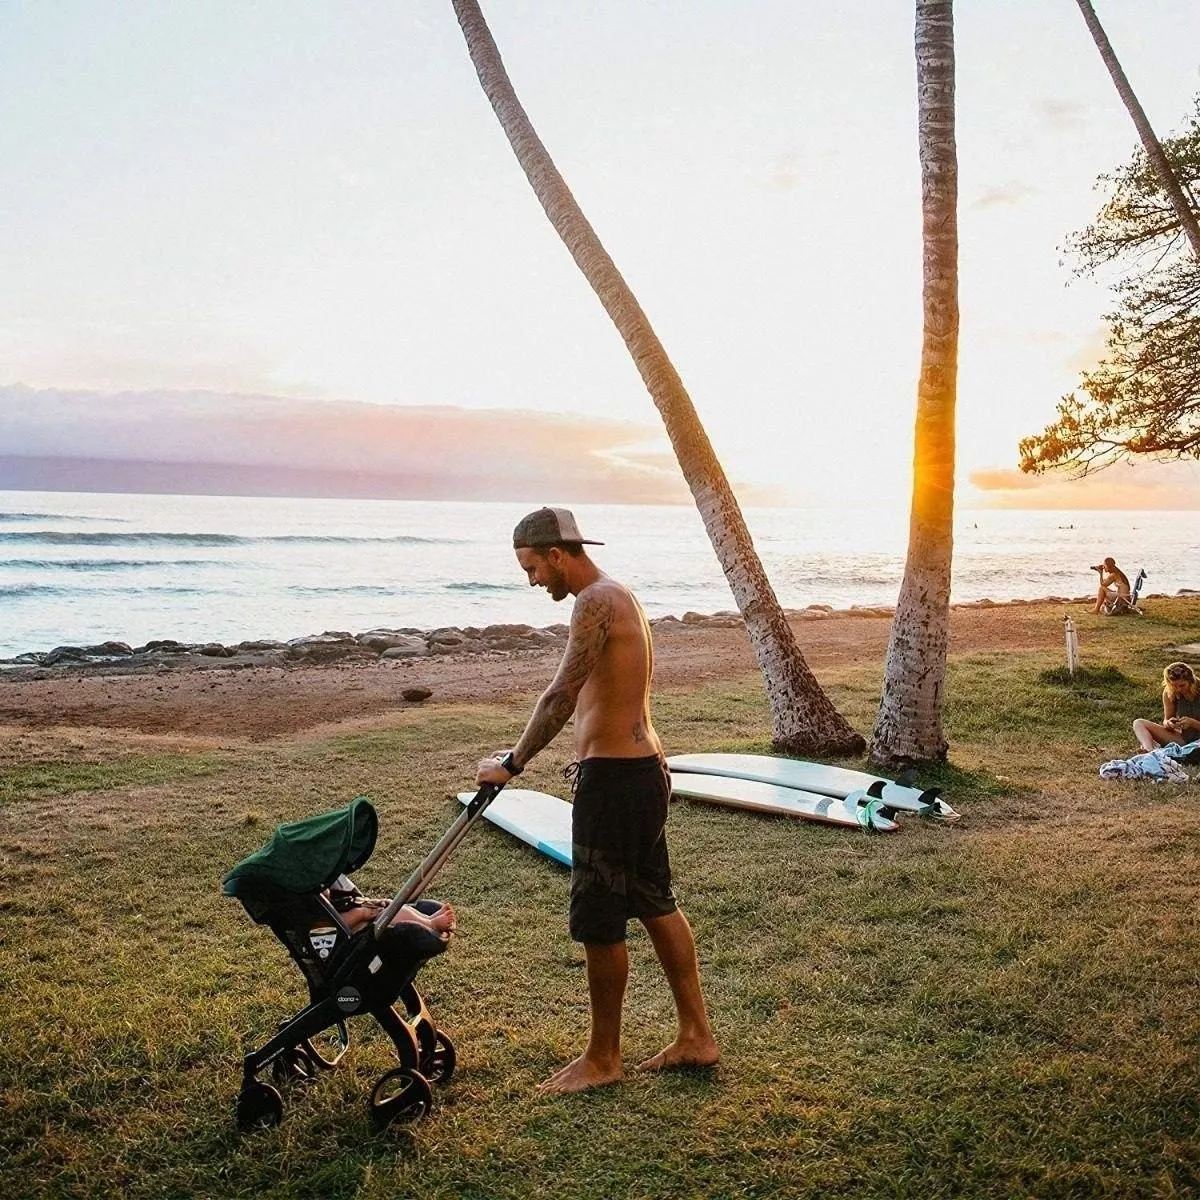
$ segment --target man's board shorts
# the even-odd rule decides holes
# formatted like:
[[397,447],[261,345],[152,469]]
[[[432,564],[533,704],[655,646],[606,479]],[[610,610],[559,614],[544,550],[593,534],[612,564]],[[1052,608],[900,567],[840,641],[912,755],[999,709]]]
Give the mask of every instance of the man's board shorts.
[[670,775],[662,757],[651,756],[634,758],[588,758],[578,764],[572,815],[573,866],[571,880],[569,928],[573,940],[589,944],[612,944],[625,941],[627,920],[666,916],[676,910],[665,831],[671,793]]

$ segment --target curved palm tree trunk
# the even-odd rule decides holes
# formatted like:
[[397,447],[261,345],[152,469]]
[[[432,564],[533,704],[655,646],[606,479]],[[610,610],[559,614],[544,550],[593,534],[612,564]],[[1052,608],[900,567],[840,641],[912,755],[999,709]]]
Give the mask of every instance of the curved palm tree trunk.
[[623,338],[663,420],[676,455],[741,614],[765,682],[773,723],[773,740],[777,749],[798,754],[848,755],[861,752],[865,743],[833,706],[810,671],[762,567],[735,497],[681,380],[636,299],[577,204],[519,102],[476,0],[451,0],[481,84],[543,209]]
[[1196,257],[1200,260],[1200,224],[1192,207],[1154,132],[1142,107],[1131,87],[1102,26],[1089,0],[1077,0],[1078,5],[1117,90],[1133,122],[1150,161],[1168,198],[1173,206]]
[[918,136],[922,178],[923,286],[924,326],[915,436],[913,497],[906,568],[891,631],[881,705],[872,735],[871,760],[886,768],[945,759],[948,747],[942,731],[941,716],[947,650],[953,531],[955,425],[958,328],[957,162],[955,137],[953,0],[917,0],[915,34],[918,86]]

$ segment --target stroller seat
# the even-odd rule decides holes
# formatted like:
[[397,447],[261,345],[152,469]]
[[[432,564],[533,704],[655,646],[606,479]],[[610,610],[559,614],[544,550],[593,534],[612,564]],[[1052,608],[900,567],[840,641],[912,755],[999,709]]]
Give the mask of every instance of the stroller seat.
[[[271,929],[305,977],[311,1001],[301,1011],[281,1021],[275,1036],[243,1059],[243,1079],[237,1107],[238,1126],[244,1130],[275,1125],[282,1119],[283,1105],[279,1089],[256,1079],[260,1071],[271,1065],[277,1086],[309,1078],[338,1064],[349,1044],[348,1017],[370,1014],[391,1038],[400,1066],[379,1079],[371,1096],[371,1111],[377,1125],[419,1119],[432,1105],[431,1083],[447,1083],[455,1067],[454,1046],[435,1024],[413,981],[424,963],[447,948],[444,939],[413,922],[395,922],[378,934],[373,921],[352,932],[340,909],[364,901],[349,875],[369,860],[378,834],[378,817],[369,800],[360,796],[344,808],[278,826],[265,846],[236,865],[223,879],[222,892],[239,900],[252,920]],[[413,907],[429,916],[443,908],[437,901],[416,900]],[[333,1029],[333,1054],[318,1048],[313,1039]]]

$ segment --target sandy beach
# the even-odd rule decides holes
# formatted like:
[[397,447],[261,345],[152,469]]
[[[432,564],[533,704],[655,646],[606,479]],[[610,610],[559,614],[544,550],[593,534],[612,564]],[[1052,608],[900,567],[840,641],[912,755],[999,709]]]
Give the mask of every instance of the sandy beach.
[[[543,649],[457,654],[411,660],[359,660],[321,665],[260,665],[219,658],[164,661],[151,669],[132,670],[114,663],[5,670],[0,676],[0,725],[24,727],[87,727],[260,741],[325,726],[379,716],[391,710],[414,706],[400,695],[405,688],[428,688],[433,696],[421,703],[475,702],[537,691],[550,679],[562,648],[551,644]],[[1048,648],[1062,644],[1062,615],[1087,611],[1083,604],[1048,601],[987,607],[963,606],[952,610],[950,653]],[[756,669],[749,643],[743,629],[671,624],[655,627],[656,687],[666,689],[741,675]],[[890,622],[885,615],[833,612],[793,622],[799,643],[814,673],[845,664],[884,664]]]

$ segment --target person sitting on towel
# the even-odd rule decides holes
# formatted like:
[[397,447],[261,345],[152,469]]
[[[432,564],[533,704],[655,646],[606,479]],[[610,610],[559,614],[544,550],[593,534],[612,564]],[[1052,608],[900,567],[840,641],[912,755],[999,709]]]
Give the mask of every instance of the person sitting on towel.
[[1115,599],[1121,599],[1129,603],[1131,590],[1128,578],[1112,557],[1106,557],[1101,564],[1091,568],[1100,572],[1101,577],[1094,609],[1094,613],[1100,613],[1106,604]]
[[1166,667],[1163,674],[1163,690],[1162,694],[1163,718],[1161,723],[1139,718],[1133,722],[1133,734],[1144,751],[1150,751],[1169,743],[1184,744],[1200,740],[1200,684],[1193,669],[1187,663],[1175,662]]

